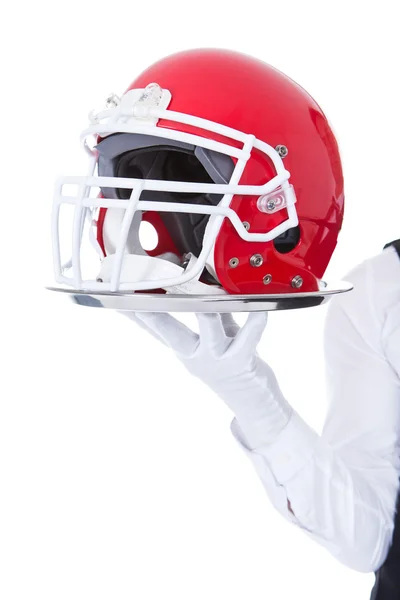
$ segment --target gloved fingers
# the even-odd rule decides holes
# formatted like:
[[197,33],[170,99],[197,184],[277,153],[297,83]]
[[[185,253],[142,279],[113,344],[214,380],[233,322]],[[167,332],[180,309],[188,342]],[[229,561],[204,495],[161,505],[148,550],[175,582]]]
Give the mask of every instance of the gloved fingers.
[[225,332],[220,315],[217,313],[196,313],[199,326],[200,344],[201,342],[202,347],[206,347],[210,350],[224,351],[226,347],[226,337]]
[[137,313],[130,311],[116,311],[120,314],[123,315],[130,320],[138,325],[142,329],[151,335],[165,346],[169,347],[167,343],[153,330],[146,325],[143,321],[138,318]]
[[177,354],[183,356],[190,356],[195,352],[199,342],[199,336],[181,322],[167,313],[141,312],[136,314],[137,318],[141,320],[149,329],[157,335]]
[[268,312],[253,312],[255,313],[250,313],[245,324],[238,333],[230,349],[231,352],[236,353],[243,351],[245,355],[250,356],[254,355],[255,352],[267,324],[268,316]]
[[234,338],[237,334],[240,329],[239,325],[236,322],[233,317],[231,313],[222,313],[221,315],[221,319],[222,323],[226,336],[230,338]]

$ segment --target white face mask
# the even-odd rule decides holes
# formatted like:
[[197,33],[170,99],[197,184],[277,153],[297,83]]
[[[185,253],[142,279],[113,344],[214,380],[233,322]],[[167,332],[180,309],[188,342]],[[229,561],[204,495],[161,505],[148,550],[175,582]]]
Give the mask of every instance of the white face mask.
[[[107,109],[92,117],[92,123],[82,134],[84,146],[90,157],[88,175],[81,177],[65,177],[57,181],[53,214],[53,251],[56,282],[66,284],[78,290],[114,292],[159,289],[185,289],[185,293],[192,293],[192,289],[201,290],[194,293],[211,293],[210,286],[198,282],[207,264],[211,273],[215,275],[213,264],[215,243],[224,219],[228,219],[240,237],[248,242],[269,242],[298,224],[294,191],[289,182],[290,175],[285,169],[279,152],[254,136],[196,117],[167,110],[172,94],[154,84],[143,90],[131,90],[120,99],[115,99]],[[97,176],[98,154],[95,147],[99,136],[103,139],[118,133],[135,134],[165,140],[205,150],[200,155],[206,160],[207,152],[217,153],[236,160],[229,181],[221,183],[197,183],[182,181],[105,176]],[[185,268],[161,258],[156,259],[146,256],[139,239],[140,214],[143,210],[147,212],[210,215],[199,256]],[[259,197],[258,210],[271,214],[284,208],[287,212],[287,219],[272,229],[263,233],[250,233],[230,205],[234,195]],[[253,149],[266,155],[275,168],[276,175],[264,185],[240,185],[240,179]],[[63,265],[61,259],[59,225],[60,207],[64,204],[74,205],[72,258]],[[92,245],[105,262],[100,270],[88,277],[82,273],[81,249],[86,219],[89,223]],[[156,127],[160,118],[212,132],[241,143],[241,148],[177,130]],[[106,254],[106,259],[93,231],[95,215],[99,208],[107,209],[103,232]],[[179,201],[179,194],[195,194],[218,195],[221,199],[217,205],[192,204],[188,201]],[[163,202],[142,200],[142,192],[175,193],[178,201]],[[129,190],[124,199],[112,197],[100,197],[99,192],[105,189]],[[65,195],[66,185],[75,187],[75,195]]]

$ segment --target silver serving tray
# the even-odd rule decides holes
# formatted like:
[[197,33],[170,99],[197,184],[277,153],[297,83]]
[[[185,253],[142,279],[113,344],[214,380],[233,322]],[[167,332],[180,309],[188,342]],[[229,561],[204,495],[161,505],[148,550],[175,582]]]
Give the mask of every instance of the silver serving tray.
[[122,311],[147,312],[180,312],[203,313],[216,313],[259,312],[296,309],[314,307],[324,304],[334,295],[347,292],[353,289],[352,284],[343,281],[335,285],[327,285],[319,291],[313,292],[297,292],[292,294],[258,295],[187,295],[165,294],[91,292],[62,287],[47,287],[47,289],[68,297],[74,303],[83,306],[111,309]]

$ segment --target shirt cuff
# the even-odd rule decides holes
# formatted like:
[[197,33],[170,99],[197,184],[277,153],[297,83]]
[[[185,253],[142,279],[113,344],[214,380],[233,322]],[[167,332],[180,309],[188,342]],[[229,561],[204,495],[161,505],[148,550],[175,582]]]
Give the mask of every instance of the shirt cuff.
[[235,417],[231,424],[231,429],[232,433],[237,440],[250,454],[263,456],[277,481],[283,485],[289,481],[308,464],[312,461],[317,447],[320,441],[320,436],[293,410],[290,420],[286,426],[272,443],[259,446],[251,449],[240,427],[239,423]]

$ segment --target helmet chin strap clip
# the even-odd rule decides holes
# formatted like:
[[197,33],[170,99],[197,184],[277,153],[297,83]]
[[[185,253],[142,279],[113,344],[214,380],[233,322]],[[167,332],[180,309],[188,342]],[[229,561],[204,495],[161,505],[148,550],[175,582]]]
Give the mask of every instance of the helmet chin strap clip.
[[[198,259],[197,258],[193,253],[189,252],[184,255],[183,260],[181,264],[181,266],[184,270],[185,271],[189,270],[194,266]],[[200,273],[198,277],[196,277],[197,279],[200,277]]]

